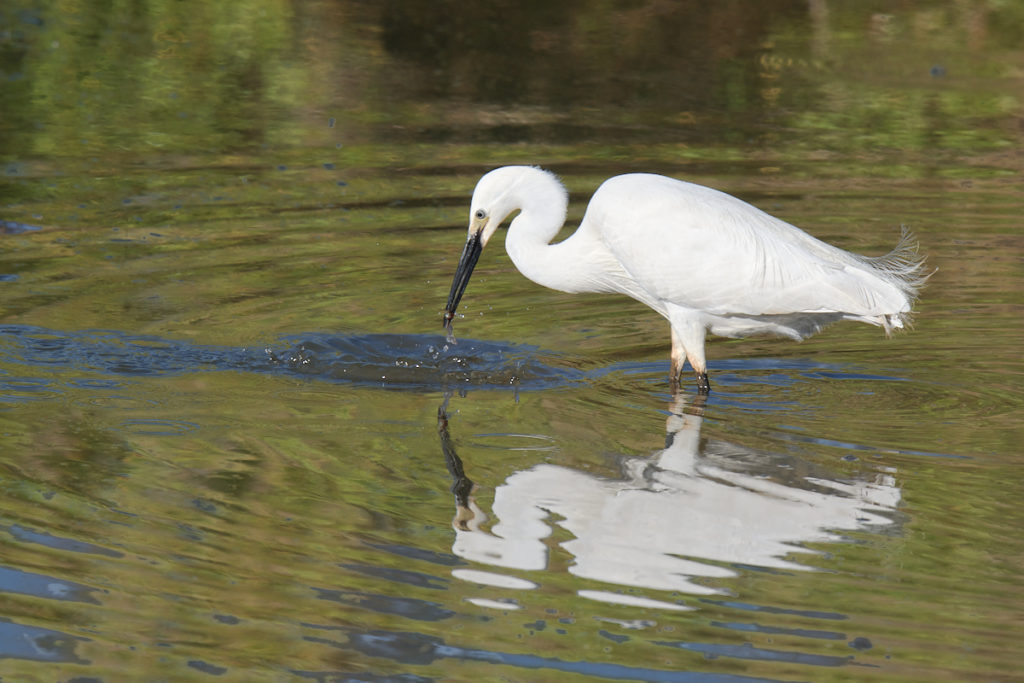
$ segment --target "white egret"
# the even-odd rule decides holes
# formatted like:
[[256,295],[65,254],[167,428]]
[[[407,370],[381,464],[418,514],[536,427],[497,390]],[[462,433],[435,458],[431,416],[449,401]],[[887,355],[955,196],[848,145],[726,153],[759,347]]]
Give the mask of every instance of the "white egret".
[[696,374],[699,393],[709,393],[704,344],[706,332],[726,337],[768,334],[800,340],[839,320],[853,320],[883,327],[886,334],[907,324],[919,289],[927,278],[916,244],[905,229],[895,249],[883,257],[864,257],[827,244],[737,198],[710,188],[654,174],[626,174],[607,179],[593,195],[578,230],[562,242],[550,244],[565,221],[569,194],[554,174],[535,167],[507,166],[490,171],[479,180],[472,197],[468,238],[455,272],[443,322],[452,340],[452,320],[482,250],[501,223],[513,212],[520,211],[509,226],[505,247],[517,269],[535,283],[564,292],[619,292],[650,306],[669,321],[671,329],[671,384],[677,388],[685,360]]

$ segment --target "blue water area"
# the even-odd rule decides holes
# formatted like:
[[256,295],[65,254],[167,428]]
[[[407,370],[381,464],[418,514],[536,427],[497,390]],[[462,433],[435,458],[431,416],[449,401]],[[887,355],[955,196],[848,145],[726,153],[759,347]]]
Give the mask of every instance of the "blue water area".
[[[305,626],[338,634],[340,639],[306,635],[306,641],[325,645],[345,651],[351,650],[373,658],[381,658],[409,665],[426,665],[445,660],[456,660],[504,665],[518,669],[538,671],[538,675],[549,675],[555,672],[580,675],[598,679],[630,680],[656,682],[691,683],[773,681],[778,679],[741,675],[635,667],[616,663],[570,660],[554,657],[461,647],[449,644],[440,638],[417,633],[376,630],[366,632],[350,628],[307,624]],[[804,659],[815,656],[796,653],[779,653],[778,660],[827,666],[835,666],[848,663],[850,659],[837,657],[818,657],[809,663]],[[315,672],[295,672],[300,675],[310,675]],[[401,680],[416,680],[403,676]]]
[[0,234],[20,234],[28,232],[35,232],[43,229],[39,226],[31,225],[14,221],[6,220],[0,220]]
[[[455,390],[471,387],[512,387],[518,390],[541,390],[583,380],[584,372],[565,365],[555,364],[560,358],[531,346],[462,339],[456,346],[435,335],[364,334],[346,336],[318,333],[287,337],[267,347],[214,346],[108,330],[60,331],[31,326],[0,325],[0,362],[36,367],[66,367],[107,376],[141,377],[216,371],[238,371],[307,377],[320,380],[419,391]],[[43,397],[50,388],[47,380],[7,375],[0,382],[3,392],[29,400]]]
[[[0,362],[31,367],[63,367],[101,376],[81,376],[68,381],[81,388],[112,388],[125,381],[117,378],[136,378],[201,372],[236,371],[302,377],[309,379],[383,388],[426,392],[505,387],[520,391],[535,391],[600,380],[610,375],[667,381],[668,361],[621,362],[582,371],[581,359],[523,344],[464,339],[453,345],[438,335],[310,333],[285,337],[272,344],[236,347],[209,345],[113,330],[60,331],[33,326],[0,325]],[[809,359],[756,358],[752,359],[724,359],[709,363],[716,387],[725,391],[715,393],[716,402],[730,404],[730,390],[752,382],[785,386],[826,376],[832,379],[858,379],[874,381],[904,381],[899,377],[857,373],[849,368]],[[10,373],[0,377],[0,401],[46,400],[56,389],[53,380]],[[769,402],[760,407],[767,410],[791,410],[790,404]],[[136,430],[161,429],[161,425],[139,425]],[[746,409],[759,407],[744,403]]]
[[85,639],[66,634],[55,630],[20,624],[0,618],[0,659],[13,658],[49,662],[68,662],[82,664],[90,663],[80,658],[75,652],[76,645]]

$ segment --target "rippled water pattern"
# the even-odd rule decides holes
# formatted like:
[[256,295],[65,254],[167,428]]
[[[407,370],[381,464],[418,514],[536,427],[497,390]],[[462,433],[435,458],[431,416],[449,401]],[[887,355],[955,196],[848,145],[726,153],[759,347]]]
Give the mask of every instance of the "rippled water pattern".
[[[448,680],[828,681],[1019,680],[1024,669],[1020,446],[1024,403],[1021,82],[1023,15],[1016,4],[940,2],[887,9],[819,2],[559,4],[465,3],[146,3],[128,8],[4,5],[0,10],[0,680],[9,681],[415,681]],[[571,190],[567,232],[580,223],[588,198],[604,178],[627,171],[657,171],[726,190],[847,250],[880,255],[910,226],[935,272],[922,294],[913,328],[888,339],[869,325],[839,324],[806,341],[711,339],[708,348],[711,396],[669,392],[667,323],[624,297],[564,294],[539,288],[514,271],[497,235],[484,253],[456,319],[457,344],[445,341],[440,317],[464,237],[469,195],[482,172],[506,162],[545,165]]]
[[[451,344],[443,336],[371,334],[344,337],[319,333],[287,338],[264,348],[202,346],[179,340],[168,340],[107,330],[63,332],[26,326],[2,326],[0,332],[5,362],[33,367],[67,367],[108,375],[134,377],[214,371],[233,371],[304,376],[315,379],[384,388],[429,391],[508,386],[518,389],[550,388],[582,380],[583,374],[570,368],[561,369],[545,365],[534,348],[472,340]],[[109,383],[99,380],[92,386],[105,387]],[[74,382],[75,386],[90,386],[89,382]]]

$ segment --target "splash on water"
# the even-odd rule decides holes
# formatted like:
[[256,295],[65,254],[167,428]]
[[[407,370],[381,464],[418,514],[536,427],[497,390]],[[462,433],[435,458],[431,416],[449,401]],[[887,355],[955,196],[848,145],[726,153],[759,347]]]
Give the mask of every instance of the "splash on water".
[[480,387],[512,387],[518,390],[544,389],[582,380],[582,371],[554,364],[559,358],[531,346],[464,340],[457,348],[438,335],[369,334],[344,336],[321,333],[289,337],[265,348],[200,345],[185,341],[107,330],[61,331],[29,326],[0,326],[0,361],[19,365],[68,368],[107,375],[136,377],[216,371],[236,371],[304,376],[322,380],[399,389],[428,391]]

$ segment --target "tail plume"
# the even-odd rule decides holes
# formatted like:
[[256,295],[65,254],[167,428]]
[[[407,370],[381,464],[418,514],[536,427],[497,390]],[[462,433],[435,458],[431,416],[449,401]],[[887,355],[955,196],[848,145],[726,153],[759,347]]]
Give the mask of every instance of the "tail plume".
[[901,226],[901,236],[895,248],[886,255],[878,257],[860,257],[880,277],[891,283],[906,296],[908,303],[908,310],[883,316],[883,326],[887,335],[895,328],[902,328],[911,324],[913,303],[917,300],[919,293],[936,269],[928,271],[925,264],[926,259],[919,254],[919,243],[907,226]]

